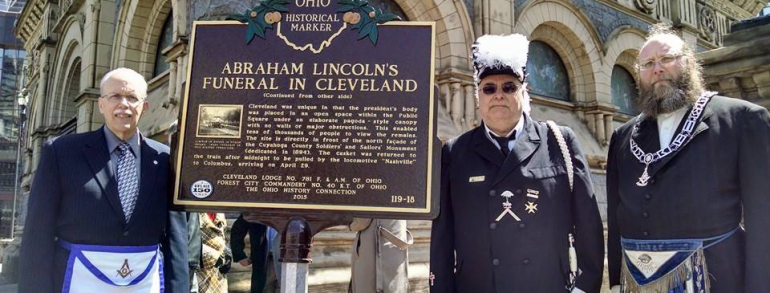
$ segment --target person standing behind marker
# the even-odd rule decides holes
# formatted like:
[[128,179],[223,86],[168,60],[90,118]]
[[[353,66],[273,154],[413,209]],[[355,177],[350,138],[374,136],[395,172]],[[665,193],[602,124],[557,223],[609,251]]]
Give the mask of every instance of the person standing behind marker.
[[227,222],[223,213],[199,213],[201,237],[201,261],[200,266],[196,273],[200,293],[224,293],[228,292],[228,284],[226,274],[229,270],[232,260],[230,249],[227,246],[224,232],[227,226]]

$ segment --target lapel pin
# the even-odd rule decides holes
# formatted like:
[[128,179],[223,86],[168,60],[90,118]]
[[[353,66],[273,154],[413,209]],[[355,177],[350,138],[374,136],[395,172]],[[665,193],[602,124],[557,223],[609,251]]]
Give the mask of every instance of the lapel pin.
[[534,198],[534,199],[538,199],[539,197],[539,191],[531,189],[527,189],[527,197]]
[[500,214],[496,220],[497,221],[499,222],[506,214],[510,214],[516,221],[521,221],[521,219],[514,213],[513,213],[511,209],[512,205],[509,201],[509,198],[514,196],[513,192],[507,191],[506,191],[501,194],[501,196],[505,198],[505,202],[503,204],[502,202],[503,208],[504,208],[502,213]]
[[157,160],[153,160],[153,164],[156,165],[158,164]]
[[537,210],[537,204],[533,202],[528,202],[525,208],[528,213],[535,213]]
[[474,182],[481,182],[485,181],[485,176],[471,176],[473,177],[469,177],[469,182],[473,183]]

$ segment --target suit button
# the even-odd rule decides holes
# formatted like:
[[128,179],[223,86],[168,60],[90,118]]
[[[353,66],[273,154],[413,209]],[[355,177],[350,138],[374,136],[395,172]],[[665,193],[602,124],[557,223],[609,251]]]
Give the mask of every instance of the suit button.
[[530,264],[530,260],[529,259],[525,259],[521,262],[525,265],[526,265]]
[[491,230],[495,230],[497,226],[497,224],[495,223],[491,223],[489,226],[489,227]]
[[652,195],[648,193],[644,195],[644,197],[646,200],[650,200],[652,196],[650,196]]
[[526,228],[526,224],[525,223],[521,223],[520,222],[519,227],[522,229]]
[[128,231],[124,231],[123,234],[123,236],[128,236],[129,234],[129,232]]
[[649,216],[650,215],[646,212],[643,212],[642,215],[643,218],[648,218]]
[[500,263],[499,259],[493,259],[492,263],[494,266],[498,266]]
[[490,190],[489,192],[489,196],[494,196],[496,195],[496,191],[494,190]]
[[649,236],[649,232],[648,231],[644,231],[643,234],[643,236],[648,237]]
[[520,189],[516,189],[515,192],[517,194],[519,194],[523,191]]
[[656,180],[653,178],[654,179],[650,179],[649,182],[650,184],[654,185]]

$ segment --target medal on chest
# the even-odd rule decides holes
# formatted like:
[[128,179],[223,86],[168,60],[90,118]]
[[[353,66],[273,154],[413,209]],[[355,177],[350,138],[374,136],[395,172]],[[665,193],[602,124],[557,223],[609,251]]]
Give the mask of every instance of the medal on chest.
[[633,127],[630,139],[630,150],[639,162],[645,165],[644,170],[635,185],[642,187],[646,186],[651,178],[648,171],[650,165],[677,151],[692,139],[695,127],[700,119],[705,108],[710,99],[717,93],[715,92],[704,92],[695,103],[681,131],[676,136],[668,146],[653,153],[646,153],[638,145],[633,138],[638,131],[641,122],[644,118],[640,115]]
[[503,210],[501,214],[497,217],[496,221],[498,221],[498,222],[507,214],[511,216],[517,221],[521,221],[521,219],[510,209],[512,208],[512,204],[510,203],[509,199],[515,195],[512,192],[508,191],[504,191],[501,195],[505,200],[506,201],[502,203],[503,207]]
[[[510,215],[512,217],[517,221],[522,221],[521,218],[512,211],[512,204],[509,199],[515,195],[510,191],[504,191],[501,195],[505,200],[502,204],[503,210],[496,220],[498,222],[502,220],[506,215]],[[528,199],[525,205],[525,212],[535,214],[537,210],[537,204],[536,202],[539,197],[539,191],[530,189],[527,189],[527,195]]]

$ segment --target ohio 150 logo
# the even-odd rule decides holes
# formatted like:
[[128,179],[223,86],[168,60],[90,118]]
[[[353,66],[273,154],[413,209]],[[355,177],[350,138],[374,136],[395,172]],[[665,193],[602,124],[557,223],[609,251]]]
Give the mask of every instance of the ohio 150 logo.
[[201,199],[206,198],[212,194],[213,192],[213,187],[211,183],[207,181],[203,180],[199,180],[199,181],[194,182],[191,187],[191,191],[192,195],[196,197]]

